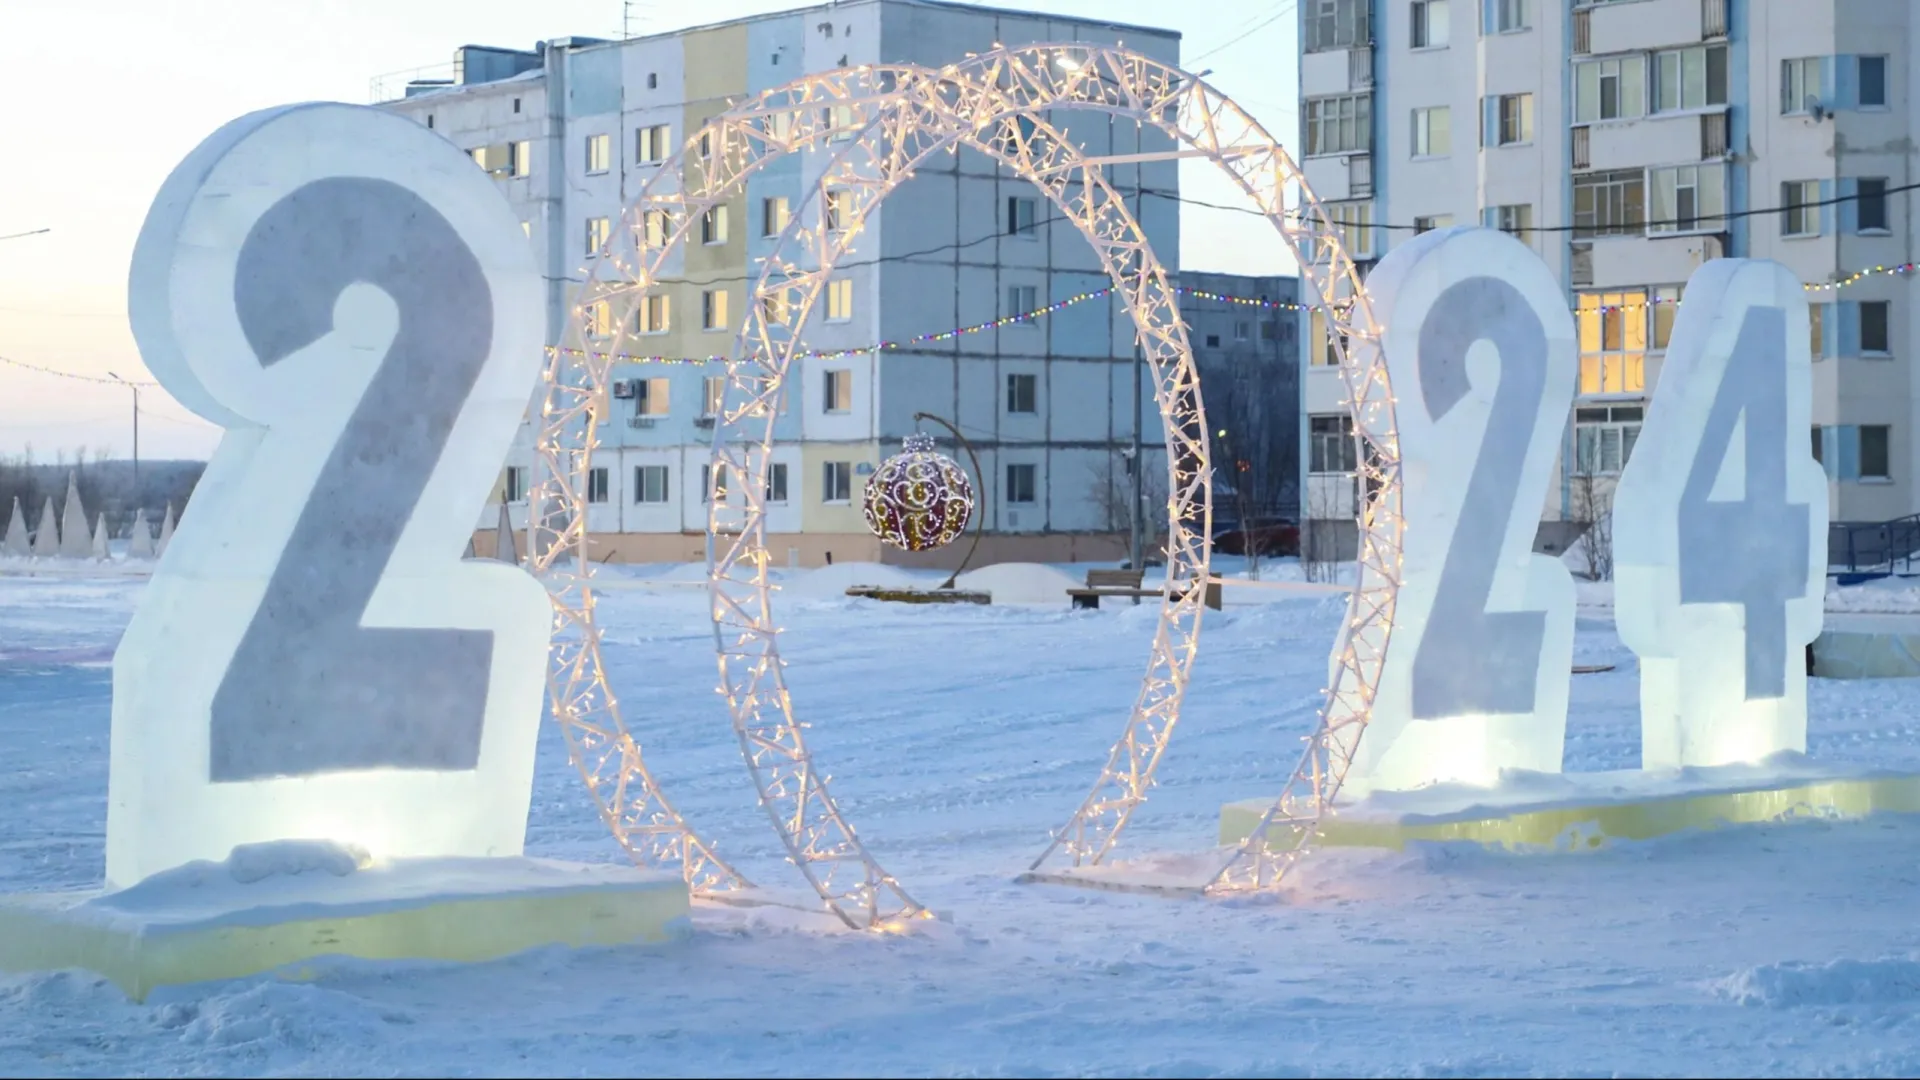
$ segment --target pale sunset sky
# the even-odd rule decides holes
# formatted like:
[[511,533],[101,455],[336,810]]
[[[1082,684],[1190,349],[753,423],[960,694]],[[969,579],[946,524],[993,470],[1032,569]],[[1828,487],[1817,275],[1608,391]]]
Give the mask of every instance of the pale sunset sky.
[[[46,229],[45,233],[0,240],[0,359],[0,416],[0,456],[32,449],[38,461],[83,448],[112,457],[131,456],[132,399],[127,387],[28,371],[21,364],[103,379],[150,381],[126,321],[126,282],[132,248],[151,199],[169,172],[201,139],[230,119],[263,107],[314,99],[366,103],[373,76],[447,63],[457,46],[470,43],[529,49],[539,40],[564,36],[619,37],[622,0],[336,0],[323,4],[241,0],[0,0],[0,64],[13,88],[1,127],[13,159],[0,176],[0,237]],[[1183,33],[1182,63],[1235,99],[1289,147],[1297,136],[1294,0],[1218,0],[1181,4],[1157,0],[1031,0],[990,5],[1170,28]],[[1270,230],[1250,229],[1245,214],[1183,205],[1182,267],[1241,273],[1291,273],[1294,265]],[[154,387],[140,390],[140,456],[145,459],[208,457],[220,431]],[[806,6],[787,0],[652,1],[632,5],[636,36]],[[1183,195],[1234,207],[1245,201],[1205,164],[1188,163],[1182,175]]]

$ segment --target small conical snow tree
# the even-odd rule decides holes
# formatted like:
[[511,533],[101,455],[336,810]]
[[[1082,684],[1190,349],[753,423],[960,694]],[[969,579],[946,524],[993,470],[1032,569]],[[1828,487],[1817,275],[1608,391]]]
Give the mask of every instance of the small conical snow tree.
[[517,565],[518,561],[515,541],[508,506],[504,501],[499,504],[499,511],[496,529],[495,544],[495,558],[504,562]]
[[175,530],[175,515],[170,501],[167,505],[155,551],[156,556],[164,554],[171,540]]
[[30,557],[29,532],[19,499],[16,495],[12,501],[11,512],[4,542],[0,547],[0,551],[9,557],[20,558]]
[[146,559],[154,557],[155,551],[153,533],[142,508],[136,511],[128,551],[129,558]]
[[60,529],[60,543],[59,554],[64,558],[85,559],[91,557],[92,545],[91,531],[77,489],[77,476],[70,472],[68,489]]
[[31,554],[37,558],[50,558],[56,556],[59,550],[59,535],[53,497],[47,496],[32,539]]
[[109,559],[108,532],[105,514],[101,512],[98,516],[97,525],[92,534],[91,557],[96,560],[103,561]]

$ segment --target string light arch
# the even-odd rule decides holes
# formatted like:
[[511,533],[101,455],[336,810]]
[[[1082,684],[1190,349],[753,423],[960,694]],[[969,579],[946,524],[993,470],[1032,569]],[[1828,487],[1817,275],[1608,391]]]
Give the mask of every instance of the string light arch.
[[[657,324],[654,290],[688,234],[770,162],[793,152],[838,146],[765,260],[750,298],[714,434],[712,474],[734,498],[709,499],[709,573],[721,684],[747,764],[790,857],[829,908],[853,927],[890,928],[927,913],[858,841],[813,762],[785,686],[772,617],[762,495],[783,385],[804,324],[870,211],[931,156],[965,145],[987,153],[1039,188],[1083,231],[1130,309],[1155,385],[1170,454],[1166,585],[1147,673],[1127,723],[1091,791],[1031,869],[1091,866],[1109,854],[1150,785],[1177,719],[1196,650],[1209,555],[1210,473],[1203,405],[1172,286],[1105,169],[1192,157],[1214,161],[1242,188],[1295,251],[1341,337],[1342,371],[1359,428],[1386,433],[1360,468],[1368,479],[1358,577],[1321,720],[1275,808],[1205,884],[1211,891],[1269,885],[1297,859],[1339,787],[1362,728],[1390,630],[1401,533],[1392,401],[1371,312],[1353,264],[1288,154],[1247,114],[1196,77],[1123,48],[1078,45],[1004,47],[937,70],[907,65],[861,68],[806,77],[716,116],[647,185],[586,275],[570,332],[578,348],[557,350],[550,365],[533,505],[536,568],[565,570],[554,587],[558,623],[586,641],[594,639],[586,525],[590,467],[613,358],[634,328]],[[596,648],[555,648],[552,698],[575,750],[601,752],[581,769],[598,795],[608,766],[615,768],[623,801],[601,803],[617,837],[638,858],[705,870],[710,888],[742,884],[665,802],[622,723]],[[1050,110],[1102,111],[1164,134],[1167,148],[1131,154],[1086,155],[1048,122]]]

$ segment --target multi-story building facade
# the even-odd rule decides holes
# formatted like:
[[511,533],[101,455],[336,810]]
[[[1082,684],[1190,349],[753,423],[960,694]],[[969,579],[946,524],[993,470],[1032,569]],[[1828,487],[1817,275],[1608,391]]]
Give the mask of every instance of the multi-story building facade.
[[[912,558],[882,547],[865,529],[859,498],[865,477],[932,413],[960,427],[980,459],[981,561],[1114,559],[1125,554],[1128,533],[1113,504],[1114,478],[1130,469],[1139,382],[1149,469],[1163,469],[1165,448],[1149,375],[1138,365],[1128,312],[1105,296],[977,332],[923,340],[1102,290],[1109,284],[1090,246],[1032,187],[973,150],[931,158],[870,217],[802,338],[810,356],[798,360],[777,426],[767,494],[768,546],[777,559],[795,564]],[[548,345],[564,342],[572,284],[662,162],[730,104],[812,73],[888,61],[940,66],[1003,44],[1064,41],[1115,43],[1176,63],[1180,36],[1170,31],[924,0],[851,0],[621,42],[563,38],[530,51],[463,48],[450,79],[415,80],[387,106],[443,134],[493,173],[521,220],[547,278]],[[712,429],[725,363],[698,360],[730,352],[753,278],[835,147],[792,155],[758,172],[720,220],[669,258],[658,297],[626,349],[673,362],[621,362],[613,369],[615,418],[595,459],[587,521],[598,555],[618,561],[680,561],[704,558]],[[1153,135],[1086,111],[1054,121],[1092,155],[1154,149]],[[1177,271],[1178,201],[1155,195],[1131,199],[1162,262]],[[1178,170],[1169,162],[1114,164],[1106,174],[1121,191],[1178,193]],[[516,527],[523,527],[532,429],[525,430],[501,487]]]
[[1241,517],[1299,519],[1300,371],[1300,280],[1289,276],[1252,276],[1184,271],[1179,275],[1181,317],[1186,322],[1206,408],[1214,472],[1216,523]]
[[[1473,221],[1508,230],[1537,251],[1565,288],[1579,333],[1578,397],[1565,435],[1556,485],[1543,508],[1543,542],[1553,545],[1554,523],[1579,516],[1575,488],[1588,476],[1608,486],[1632,452],[1688,276],[1705,260],[1723,256],[1776,259],[1811,285],[1827,285],[1915,259],[1910,193],[1919,139],[1906,73],[1920,67],[1920,9],[1904,0],[1301,0],[1305,171],[1314,190],[1343,216],[1355,254],[1370,260],[1420,230]],[[1920,511],[1920,381],[1907,361],[1920,355],[1908,277],[1876,273],[1843,288],[1812,292],[1815,366],[1814,445],[1828,470],[1833,520],[1878,521]],[[1323,327],[1307,334],[1308,490],[1337,516],[1351,515],[1353,449]]]

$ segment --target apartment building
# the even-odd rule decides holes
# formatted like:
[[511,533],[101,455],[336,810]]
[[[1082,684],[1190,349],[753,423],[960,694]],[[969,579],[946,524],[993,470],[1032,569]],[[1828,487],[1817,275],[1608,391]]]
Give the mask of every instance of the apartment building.
[[[1103,290],[1109,282],[1085,239],[1028,185],[972,149],[928,160],[868,221],[802,338],[810,353],[791,374],[767,484],[768,548],[790,564],[957,559],[955,551],[917,557],[884,548],[866,531],[859,501],[865,478],[932,414],[960,427],[980,459],[981,560],[1057,561],[1124,557],[1128,527],[1112,501],[1113,477],[1130,469],[1137,382],[1143,385],[1147,469],[1164,470],[1164,439],[1126,311],[1105,296],[984,330],[925,340]],[[376,85],[376,100],[447,137],[493,175],[518,214],[547,278],[548,344],[563,341],[574,279],[665,160],[729,105],[811,73],[892,61],[938,66],[1008,43],[1071,41],[1117,44],[1177,64],[1180,35],[1172,31],[926,0],[850,0],[628,40],[559,39],[526,51],[466,46],[449,69]],[[597,555],[617,561],[683,561],[704,558],[711,440],[725,364],[743,317],[746,292],[790,214],[799,213],[833,146],[773,163],[663,267],[664,281],[624,349],[633,355],[612,370],[614,411],[589,484],[588,524]],[[1156,149],[1134,126],[1082,110],[1054,120],[1092,155]],[[1155,252],[1177,271],[1178,201],[1156,196],[1134,199]],[[1123,192],[1179,190],[1173,162],[1115,164],[1106,174]],[[533,432],[525,428],[499,489],[516,527],[523,527]],[[476,545],[490,549],[491,510]],[[923,425],[948,444],[944,427]]]
[[1216,523],[1244,515],[1299,520],[1300,376],[1300,279],[1289,276],[1257,276],[1184,271],[1179,275],[1179,311],[1187,326],[1206,409],[1214,471]]
[[[1704,260],[1721,257],[1773,258],[1816,286],[1852,281],[1858,273],[1915,260],[1911,202],[1918,132],[1906,73],[1920,65],[1920,9],[1905,0],[1301,0],[1304,167],[1313,190],[1336,208],[1355,254],[1370,261],[1418,231],[1472,221],[1508,230],[1538,252],[1566,289],[1579,332],[1578,397],[1565,434],[1556,485],[1543,506],[1543,544],[1565,539],[1553,525],[1576,514],[1575,480],[1589,475],[1608,485],[1632,453],[1687,278]],[[1909,363],[1920,351],[1909,276],[1877,273],[1840,288],[1812,291],[1815,375],[1812,442],[1829,475],[1834,521],[1879,521],[1920,511],[1920,385]],[[1351,515],[1353,450],[1325,326],[1317,321],[1306,342],[1307,490],[1335,516]]]

